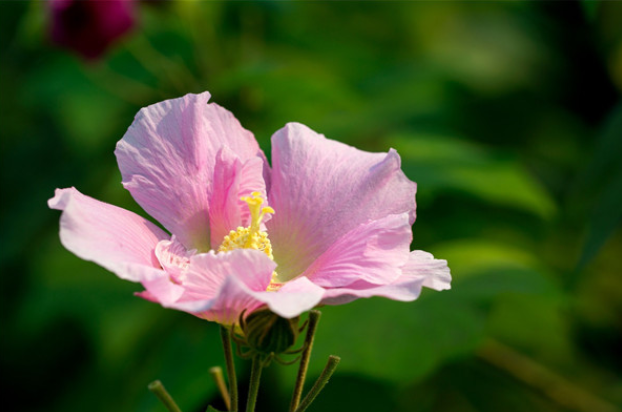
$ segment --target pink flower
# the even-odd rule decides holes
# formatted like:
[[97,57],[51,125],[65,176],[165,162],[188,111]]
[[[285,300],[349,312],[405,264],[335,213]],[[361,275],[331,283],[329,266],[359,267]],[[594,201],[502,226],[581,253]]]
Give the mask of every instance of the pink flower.
[[343,304],[362,297],[380,296],[408,302],[417,298],[423,285],[437,290],[448,289],[451,278],[446,262],[422,251],[410,251],[415,210],[415,184],[402,173],[398,153],[368,153],[326,138],[301,124],[290,123],[272,136],[272,169],[251,133],[243,128],[230,112],[213,103],[207,104],[210,94],[205,93],[157,103],[141,110],[115,150],[124,184],[136,201],[172,235],[133,213],[80,194],[75,188],[57,190],[48,206],[62,211],[60,237],[65,247],[80,257],[98,263],[124,279],[142,283],[146,290],[138,295],[167,307],[181,310],[227,325],[235,323],[240,313],[266,307],[281,316],[291,318],[319,304]]
[[48,0],[51,22],[50,35],[53,42],[59,45],[76,52],[86,59],[95,59],[99,57],[120,37],[131,29],[135,25],[134,1],[128,0]]

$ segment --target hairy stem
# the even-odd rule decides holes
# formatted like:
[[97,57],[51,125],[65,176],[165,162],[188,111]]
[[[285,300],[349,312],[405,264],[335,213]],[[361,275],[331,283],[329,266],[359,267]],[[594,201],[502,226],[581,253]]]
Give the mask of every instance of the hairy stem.
[[230,331],[226,327],[222,326],[220,328],[220,332],[223,345],[224,353],[229,384],[230,404],[228,407],[229,411],[236,412],[238,411],[238,388],[232,349]]
[[309,313],[309,316],[307,330],[305,340],[305,346],[302,355],[292,398],[289,411],[294,412],[299,405],[303,390],[314,340],[314,337],[321,314],[318,310],[314,310]]
[[326,385],[336,369],[338,364],[341,360],[339,357],[331,355],[323,371],[307,395],[302,401],[299,407],[294,412],[304,412],[311,404],[317,397],[322,390]]
[[247,405],[246,408],[246,412],[254,412],[258,393],[263,363],[260,356],[253,356],[249,388]]

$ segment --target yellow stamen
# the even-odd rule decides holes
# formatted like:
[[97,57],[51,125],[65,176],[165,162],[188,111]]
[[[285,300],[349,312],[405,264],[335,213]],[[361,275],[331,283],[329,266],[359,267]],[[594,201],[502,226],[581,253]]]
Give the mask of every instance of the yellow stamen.
[[[253,249],[263,251],[270,259],[274,260],[272,252],[272,247],[267,233],[261,230],[261,222],[266,214],[275,214],[274,208],[267,206],[262,206],[264,200],[259,192],[252,192],[250,196],[241,197],[241,200],[247,203],[251,216],[250,227],[239,227],[235,230],[231,230],[229,234],[224,238],[222,244],[218,247],[218,252],[222,252],[231,251],[237,249]],[[274,282],[277,276],[276,272],[273,272],[271,282],[267,289],[269,291],[277,291],[282,285]]]

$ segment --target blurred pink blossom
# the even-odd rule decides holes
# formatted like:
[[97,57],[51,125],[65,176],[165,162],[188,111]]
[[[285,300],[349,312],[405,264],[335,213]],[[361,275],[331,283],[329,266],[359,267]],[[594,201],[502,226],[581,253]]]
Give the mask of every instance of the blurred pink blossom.
[[50,35],[53,42],[65,48],[72,50],[88,60],[96,59],[102,56],[111,45],[132,28],[135,24],[135,5],[133,0],[48,0],[51,23],[50,28]]
[[230,112],[213,103],[208,104],[209,92],[157,103],[141,110],[115,150],[124,184],[137,202],[171,234],[133,213],[83,195],[74,188],[58,189],[48,206],[62,211],[60,237],[64,246],[79,257],[96,262],[122,278],[143,284],[146,290],[138,295],[155,302],[227,325],[234,324],[241,312],[267,307],[280,316],[292,318],[319,304],[343,304],[362,297],[381,296],[400,301],[416,300],[423,286],[439,290],[449,289],[451,278],[447,263],[424,251],[410,251],[415,213],[415,184],[402,173],[399,156],[393,149],[386,153],[368,153],[327,138],[298,123],[290,123],[272,136],[272,168],[251,133],[242,127]]

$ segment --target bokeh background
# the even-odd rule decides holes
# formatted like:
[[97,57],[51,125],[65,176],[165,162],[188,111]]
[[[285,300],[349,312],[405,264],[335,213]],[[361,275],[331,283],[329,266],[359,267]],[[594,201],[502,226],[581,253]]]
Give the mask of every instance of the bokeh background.
[[[123,188],[112,150],[140,107],[190,92],[211,91],[214,101],[231,110],[269,154],[269,136],[288,121],[299,121],[329,137],[371,151],[399,150],[407,176],[418,183],[418,212],[413,245],[449,262],[454,279],[452,291],[427,291],[413,304],[375,298],[323,309],[308,382],[319,374],[329,353],[343,357],[337,373],[310,411],[381,411],[490,412],[555,411],[611,412],[622,411],[622,234],[619,229],[622,213],[622,3],[606,1],[498,2],[282,2],[150,1],[131,4],[131,29],[90,58],[51,40],[50,2],[0,2],[0,6],[1,232],[0,376],[4,411],[165,411],[145,385],[160,378],[185,411],[204,411],[208,402],[222,407],[207,368],[223,364],[217,326],[186,314],[165,309],[132,296],[140,288],[70,254],[58,240],[58,213],[45,206],[55,188],[72,186],[98,199],[143,213]],[[273,365],[265,371],[259,399],[260,411],[287,410],[295,368]],[[84,9],[65,21],[72,39],[86,39],[96,24]],[[247,384],[249,363],[237,361],[242,386]]]

